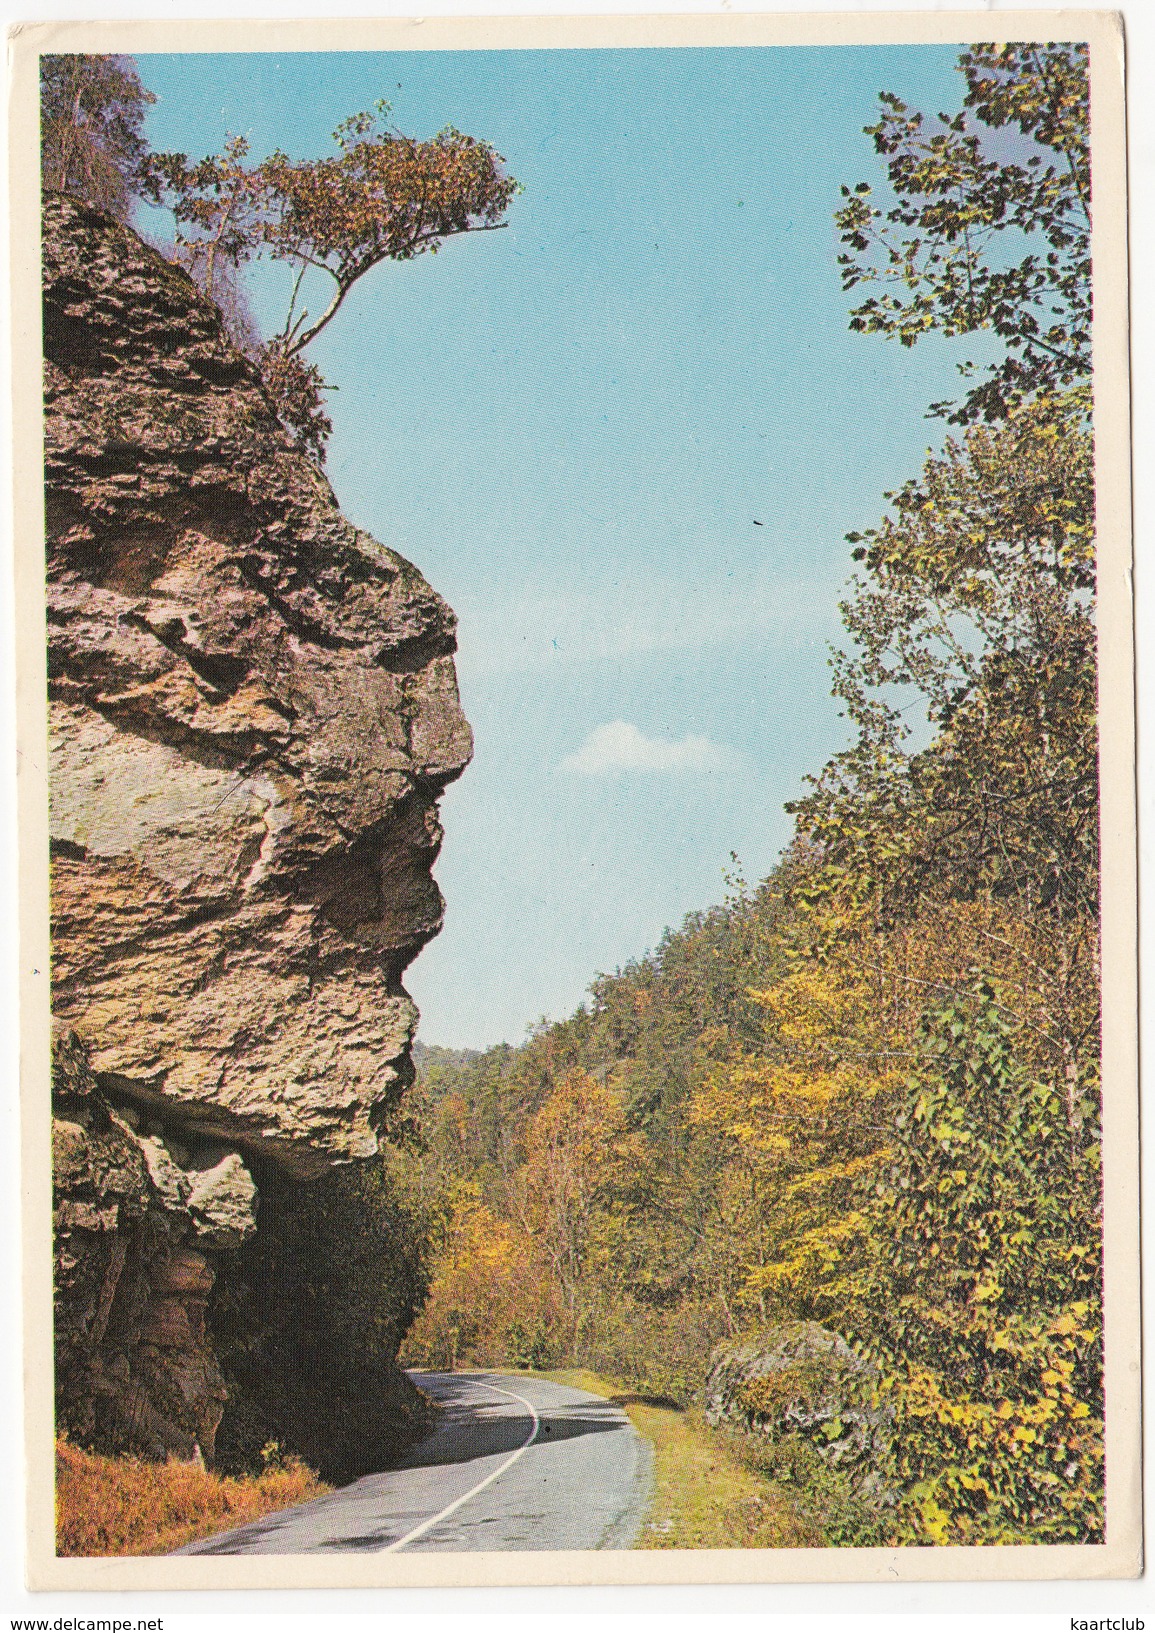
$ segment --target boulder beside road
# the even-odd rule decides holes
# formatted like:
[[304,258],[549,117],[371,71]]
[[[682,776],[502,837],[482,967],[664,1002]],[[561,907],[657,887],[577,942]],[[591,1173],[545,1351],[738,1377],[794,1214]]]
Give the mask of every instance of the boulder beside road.
[[824,1462],[848,1475],[859,1496],[882,1497],[886,1485],[881,1473],[890,1447],[893,1413],[876,1399],[878,1371],[872,1362],[852,1347],[843,1336],[810,1320],[770,1325],[716,1347],[704,1390],[704,1413],[709,1424],[772,1440],[795,1436],[809,1443]]

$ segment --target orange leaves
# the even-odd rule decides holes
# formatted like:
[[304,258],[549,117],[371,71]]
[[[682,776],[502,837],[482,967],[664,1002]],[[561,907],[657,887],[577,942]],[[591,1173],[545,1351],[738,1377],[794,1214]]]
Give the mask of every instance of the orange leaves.
[[[262,225],[262,242],[274,256],[324,269],[338,284],[339,295],[382,260],[406,260],[435,249],[446,236],[497,227],[518,184],[504,172],[504,160],[489,145],[450,128],[423,142],[386,129],[381,118],[362,114],[338,129],[339,156],[295,162],[277,151],[258,169],[268,194],[267,213]],[[328,314],[293,341],[296,350],[308,343],[328,319]]]
[[[509,1177],[504,1218],[475,1179],[450,1180],[447,1215],[436,1254],[430,1299],[405,1342],[409,1357],[447,1366],[466,1358],[484,1364],[513,1360],[541,1364],[560,1352],[571,1339],[577,1317],[578,1288],[592,1251],[603,1252],[606,1203],[641,1161],[642,1153],[627,1129],[620,1096],[592,1074],[574,1069],[562,1076],[525,1129],[524,1160]],[[471,1169],[466,1102],[452,1091],[439,1102],[440,1133],[457,1146],[463,1169]]]
[[423,142],[386,127],[387,104],[379,104],[377,114],[356,114],[335,131],[338,155],[295,161],[279,150],[258,165],[248,165],[248,141],[232,136],[221,155],[190,163],[184,154],[154,154],[147,169],[146,192],[155,201],[168,201],[178,222],[178,236],[188,251],[209,261],[218,254],[236,264],[261,253],[327,273],[338,287],[329,305],[311,325],[291,307],[281,339],[288,354],[298,354],[332,318],[354,282],[383,260],[406,260],[437,247],[447,236],[496,228],[519,185],[505,173],[503,158],[489,145],[449,127]]
[[481,1198],[478,1184],[464,1180],[452,1186],[441,1245],[437,1253],[429,1299],[404,1341],[408,1360],[450,1368],[466,1359],[483,1365],[541,1358],[511,1354],[511,1332],[534,1330],[545,1344],[558,1319],[556,1294],[520,1222],[501,1218]]
[[193,1463],[175,1461],[160,1463],[136,1457],[109,1457],[90,1453],[58,1437],[56,1444],[56,1498],[57,1552],[63,1557],[161,1555],[229,1525],[243,1524],[280,1509],[311,1500],[329,1490],[312,1471],[293,1458],[256,1476],[226,1477]]
[[522,1177],[528,1219],[568,1300],[572,1304],[604,1201],[624,1183],[633,1165],[642,1160],[642,1147],[627,1131],[621,1097],[603,1081],[580,1069],[567,1073],[540,1108],[529,1128],[526,1145],[526,1162]]

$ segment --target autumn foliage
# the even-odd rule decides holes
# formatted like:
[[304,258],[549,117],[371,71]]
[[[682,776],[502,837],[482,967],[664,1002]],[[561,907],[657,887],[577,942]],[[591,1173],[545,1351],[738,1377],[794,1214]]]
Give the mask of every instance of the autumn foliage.
[[[1099,832],[1087,54],[1081,45],[978,45],[961,53],[962,107],[931,122],[888,93],[869,133],[882,174],[844,189],[837,216],[852,329],[916,345],[925,334],[995,337],[1003,355],[982,368],[964,361],[962,398],[931,406],[954,430],[885,504],[878,525],[848,537],[854,574],[841,607],[846,637],[832,664],[848,740],[792,802],[796,837],[771,876],[666,934],[655,951],[591,985],[589,1003],[514,1049],[424,1053],[398,1155],[399,1221],[427,1236],[431,1290],[406,1339],[407,1358],[429,1366],[575,1364],[684,1404],[699,1395],[715,1344],[777,1322],[817,1321],[869,1356],[891,1437],[869,1500],[845,1501],[821,1467],[765,1440],[747,1451],[750,1466],[791,1487],[797,1536],[849,1544],[1097,1543],[1104,1531],[1100,1117]],[[421,142],[390,128],[384,104],[339,126],[333,155],[253,162],[241,138],[209,160],[139,152],[140,94],[123,66],[110,71],[104,128],[84,100],[67,102],[68,63],[47,83],[46,170],[82,185],[84,143],[124,148],[132,175],[174,211],[179,252],[211,294],[244,261],[264,254],[292,269],[285,324],[259,353],[272,404],[302,445],[319,454],[329,430],[318,371],[301,356],[372,268],[437,250],[450,236],[499,228],[516,187],[492,148],[451,128]],[[376,1320],[366,1272],[375,1248],[342,1214],[329,1298],[359,1333]]]
[[[45,55],[41,60],[42,181],[46,188],[67,191],[126,220],[137,197],[170,210],[174,228],[173,255],[222,308],[233,339],[258,363],[274,410],[303,448],[320,460],[332,426],[323,404],[327,386],[318,367],[300,356],[334,318],[359,280],[384,261],[406,261],[437,250],[452,236],[498,229],[518,185],[493,147],[448,125],[429,139],[413,138],[389,124],[390,105],[384,101],[343,121],[332,135],[337,152],[318,158],[292,159],[280,149],[255,162],[247,137],[230,134],[220,153],[193,159],[181,152],[151,152],[144,131],[145,110],[156,98],[143,87],[133,58],[97,54]],[[288,266],[290,290],[283,327],[265,343],[252,334],[237,280],[238,268],[261,256]]]
[[1103,1538],[1098,771],[1093,454],[1089,412],[1089,172],[1084,48],[979,45],[962,54],[963,110],[932,125],[888,95],[872,135],[892,201],[878,206],[867,183],[845,191],[839,217],[846,288],[867,291],[850,324],[914,345],[925,332],[997,334],[1006,353],[940,413],[961,427],[888,502],[879,525],[849,538],[857,570],[842,607],[847,639],[833,666],[850,739],[795,800],[796,840],[770,878],[667,934],[653,954],[593,983],[590,1004],[522,1045],[463,1059],[429,1051],[418,1087],[427,1183],[459,1201],[413,1341],[427,1343],[453,1310],[455,1359],[567,1361],[692,1402],[716,1341],[779,1322],[819,1321],[871,1357],[891,1440],[876,1469],[878,1502],[845,1502],[820,1461],[790,1463],[790,1447],[760,1440],[755,1458],[774,1480],[794,1480],[799,1512],[828,1542],[889,1544],[1089,1543]]

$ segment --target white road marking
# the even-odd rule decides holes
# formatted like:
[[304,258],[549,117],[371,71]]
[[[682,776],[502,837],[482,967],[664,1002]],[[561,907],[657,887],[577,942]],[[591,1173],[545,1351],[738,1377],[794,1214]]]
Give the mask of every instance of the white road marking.
[[427,1519],[408,1533],[385,1547],[381,1552],[388,1553],[398,1551],[439,1524],[509,1469],[532,1445],[538,1433],[540,1422],[533,1404],[521,1396],[485,1382],[482,1387],[515,1400],[527,1409],[533,1421],[529,1436],[506,1460],[476,1485],[456,1499],[440,1512]]

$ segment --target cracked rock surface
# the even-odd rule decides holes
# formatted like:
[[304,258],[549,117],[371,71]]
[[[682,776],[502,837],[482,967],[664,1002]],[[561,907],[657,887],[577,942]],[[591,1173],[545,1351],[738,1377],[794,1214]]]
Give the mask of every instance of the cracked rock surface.
[[[404,968],[441,925],[442,899],[430,872],[441,841],[436,800],[472,752],[454,675],[455,617],[414,566],[345,520],[323,474],[275,420],[254,367],[226,338],[218,314],[185,276],[126,228],[62,195],[46,195],[43,232],[46,555],[54,1020],[86,1084],[58,1141],[58,1189],[81,1251],[59,1286],[69,1355],[120,1336],[99,1388],[144,1425],[136,1442],[158,1452],[203,1444],[220,1390],[202,1318],[218,1255],[252,1234],[260,1172],[307,1181],[339,1162],[372,1156],[381,1120],[407,1084],[415,1008],[401,985]],[[181,1388],[198,1402],[164,1406],[132,1360],[134,1344],[184,1358]],[[103,1199],[90,1130],[112,1178]],[[131,1284],[136,1317],[118,1307]]]
[[435,801],[468,762],[472,741],[456,695],[454,617],[413,566],[345,520],[324,477],[273,418],[253,367],[222,335],[218,316],[183,275],[127,230],[59,195],[46,202],[44,250],[49,689],[51,700],[54,1012],[87,1042],[95,1075],[114,1096],[193,1134],[252,1150],[303,1174],[375,1150],[375,1121],[405,1082],[415,1012],[401,985],[402,969],[441,925],[442,899],[429,871],[441,839]]

